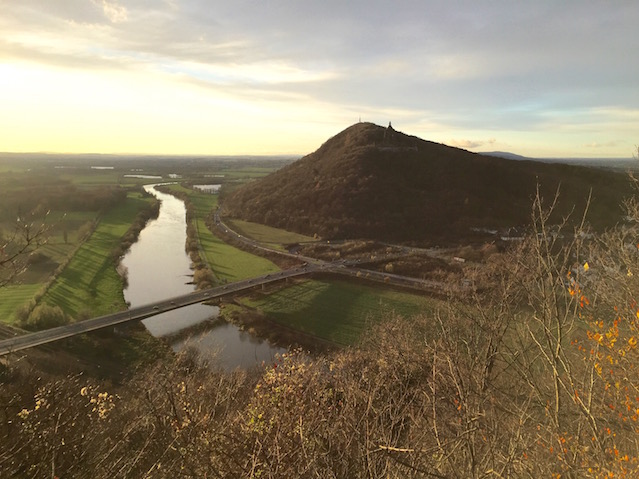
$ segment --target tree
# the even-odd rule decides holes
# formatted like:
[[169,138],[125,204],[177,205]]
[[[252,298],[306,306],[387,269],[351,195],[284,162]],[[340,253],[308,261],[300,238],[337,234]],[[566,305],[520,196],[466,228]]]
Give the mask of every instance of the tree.
[[59,306],[53,306],[46,304],[40,304],[33,309],[25,320],[20,323],[24,328],[35,331],[42,330],[64,325],[69,323],[70,319]]
[[4,235],[0,235],[0,287],[7,285],[19,274],[26,269],[28,256],[47,242],[49,228],[45,223],[48,213],[42,219],[36,220],[34,216],[30,218],[19,216],[16,220],[13,230],[9,233]]

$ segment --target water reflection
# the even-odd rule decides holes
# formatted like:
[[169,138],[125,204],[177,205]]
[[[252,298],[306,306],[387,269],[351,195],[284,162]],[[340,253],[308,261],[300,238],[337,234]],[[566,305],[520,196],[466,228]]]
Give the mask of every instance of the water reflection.
[[[127,269],[128,285],[124,292],[125,299],[134,307],[188,293],[194,290],[191,280],[190,260],[185,251],[186,237],[186,210],[182,201],[170,195],[157,191],[154,185],[148,185],[144,188],[162,202],[158,218],[149,222],[140,234],[139,238],[122,260],[122,265]],[[227,368],[246,367],[271,359],[276,352],[284,352],[282,348],[274,348],[268,343],[252,336],[233,325],[217,320],[211,328],[195,333],[189,340],[181,339],[172,342],[174,350],[179,351],[188,346],[194,346],[204,358],[217,358],[217,362]],[[219,315],[219,307],[197,304],[164,313],[142,321],[151,334],[157,337],[171,335]]]
[[[206,332],[192,336],[185,340],[176,341],[172,344],[174,351],[180,351],[191,346],[196,348],[200,353],[203,359],[212,361],[227,369],[232,369],[237,367],[249,368],[264,361],[271,361],[275,353],[282,353],[287,351],[281,348],[274,348],[268,343],[259,339],[229,323],[221,322]],[[227,347],[233,343],[236,347]]]

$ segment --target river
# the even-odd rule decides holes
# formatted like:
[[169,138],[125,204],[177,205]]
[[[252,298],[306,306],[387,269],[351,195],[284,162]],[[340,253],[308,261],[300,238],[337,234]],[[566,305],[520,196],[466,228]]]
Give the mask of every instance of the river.
[[[155,185],[146,185],[145,190],[158,198],[161,202],[158,218],[150,221],[142,231],[137,241],[120,261],[128,276],[128,285],[124,292],[125,300],[134,307],[194,291],[194,285],[190,284],[192,277],[189,258],[185,251],[186,237],[186,209],[183,201],[155,189]],[[188,347],[195,347],[203,358],[226,369],[247,368],[272,359],[274,355],[285,351],[249,334],[236,326],[220,319],[211,323],[211,327],[199,328],[191,336],[183,332],[219,315],[219,307],[196,304],[142,320],[145,326],[154,337],[168,336],[174,351],[181,351]]]

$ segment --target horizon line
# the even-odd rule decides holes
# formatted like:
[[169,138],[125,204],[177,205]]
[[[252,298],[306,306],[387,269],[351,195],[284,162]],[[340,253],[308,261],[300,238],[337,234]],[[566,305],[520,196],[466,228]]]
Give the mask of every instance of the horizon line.
[[[228,158],[251,157],[282,157],[293,158],[297,157],[302,158],[310,153],[299,154],[285,153],[235,153],[231,154],[207,153],[108,153],[86,152],[63,152],[41,151],[18,152],[8,151],[0,151],[0,156],[15,155],[39,155],[60,156],[67,155],[80,157],[81,156],[107,156],[152,157],[173,157],[177,158],[190,157],[221,157]],[[531,157],[507,151],[501,151],[473,152],[470,150],[465,150],[473,153],[486,155],[499,156],[498,154],[509,154],[518,156],[523,159],[538,160],[639,160],[632,156],[623,156],[556,156]]]

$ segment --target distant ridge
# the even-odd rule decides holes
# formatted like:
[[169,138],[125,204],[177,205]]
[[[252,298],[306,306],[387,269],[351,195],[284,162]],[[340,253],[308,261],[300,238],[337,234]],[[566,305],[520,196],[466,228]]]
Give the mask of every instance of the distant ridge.
[[507,159],[514,160],[527,160],[534,161],[535,159],[516,154],[508,152],[496,151],[491,152],[481,152],[480,155],[490,156]]
[[329,139],[314,152],[266,177],[237,189],[225,198],[223,214],[311,235],[316,234],[325,238],[368,238],[392,240],[435,240],[439,238],[458,238],[468,233],[472,227],[506,227],[526,225],[530,219],[531,205],[538,182],[543,197],[549,201],[561,183],[561,194],[556,217],[561,218],[576,209],[578,217],[592,187],[593,197],[589,218],[595,227],[611,226],[621,218],[620,202],[631,193],[628,177],[616,173],[577,166],[536,162],[524,159],[517,161],[474,153],[425,140],[370,123],[357,123]]
[[542,162],[547,163],[561,163],[573,165],[577,165],[610,169],[622,172],[635,171],[639,170],[639,163],[636,158],[610,157],[593,158],[565,157],[555,158],[551,157],[537,158],[531,158],[509,152],[493,151],[495,152],[482,152],[478,154],[514,160],[525,160]]

